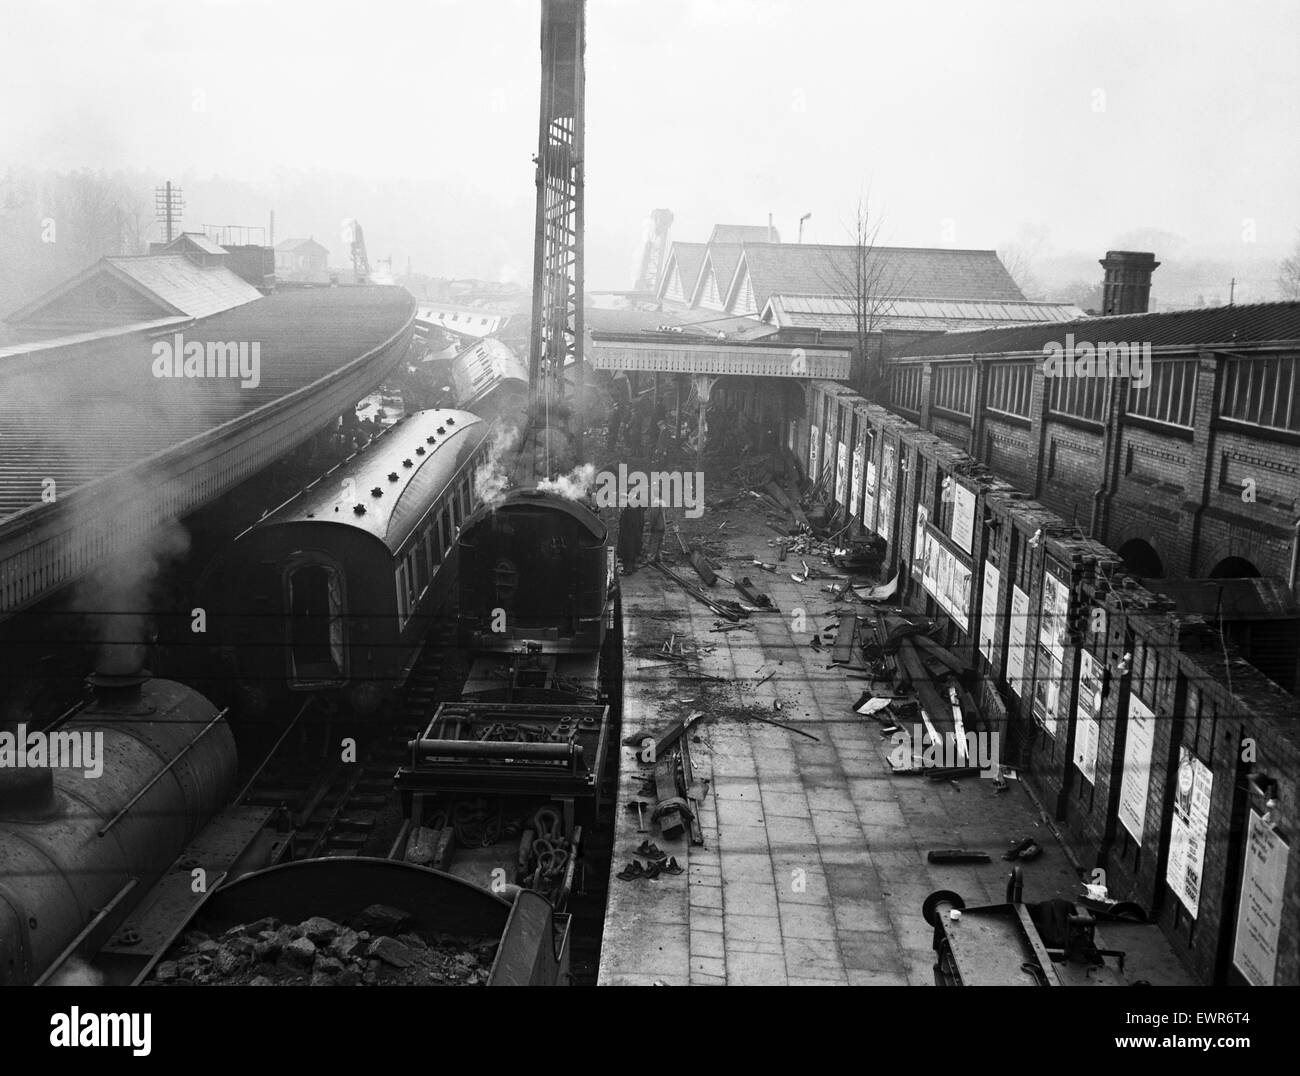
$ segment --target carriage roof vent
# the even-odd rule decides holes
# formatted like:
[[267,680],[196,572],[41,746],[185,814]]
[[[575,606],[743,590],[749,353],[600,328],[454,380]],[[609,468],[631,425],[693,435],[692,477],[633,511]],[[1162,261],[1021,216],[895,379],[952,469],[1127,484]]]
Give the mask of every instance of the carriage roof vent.
[[353,509],[354,513],[358,515],[362,515],[366,513],[366,509],[363,504],[357,503]]
[[426,437],[426,442],[429,444],[435,444],[435,438],[432,434]]
[[413,461],[409,458],[403,459],[403,467],[410,468],[414,466]]
[[455,419],[449,415],[445,422],[449,425],[455,425]]
[[416,450],[417,455],[422,455],[426,454],[426,450],[423,446],[419,446]]
[[375,498],[382,497],[383,493],[382,489],[377,486],[372,488],[371,493]]
[[398,481],[399,477],[397,472],[393,471],[388,474],[388,481],[393,482]]
[[444,426],[440,426],[437,430],[437,434],[445,434],[446,430]]

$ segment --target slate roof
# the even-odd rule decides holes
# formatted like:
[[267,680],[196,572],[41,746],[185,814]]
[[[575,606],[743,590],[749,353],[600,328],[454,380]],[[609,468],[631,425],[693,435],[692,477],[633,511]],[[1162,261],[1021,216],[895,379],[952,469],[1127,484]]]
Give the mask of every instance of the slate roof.
[[662,298],[667,290],[671,277],[671,271],[675,269],[680,279],[682,292],[687,301],[692,297],[708,244],[696,243],[673,242],[671,246],[667,265],[659,283],[657,294]]
[[[876,247],[867,252],[866,272],[881,293],[913,297],[953,300],[1022,301],[1026,299],[994,251],[938,248]],[[740,286],[742,272],[749,272],[756,302],[760,311],[773,294],[852,294],[858,248],[852,245],[750,243],[744,246],[742,259],[727,295]]]
[[735,274],[736,267],[745,248],[739,244],[709,244],[705,256],[696,279],[693,283],[690,294],[692,304],[700,301],[705,270],[708,265],[712,265],[717,280],[719,296],[722,302],[726,302],[730,284]]
[[106,257],[22,308],[8,315],[5,320],[17,324],[38,318],[55,307],[69,293],[85,285],[96,277],[111,278],[144,296],[158,307],[160,315],[204,317],[262,298],[258,289],[224,266],[200,266],[181,253]]
[[1065,333],[1073,333],[1078,342],[1116,341],[1150,343],[1151,347],[1225,345],[1300,339],[1300,302],[1290,301],[1099,317],[1086,317],[1062,323],[951,331],[907,343],[891,351],[891,358],[989,354],[1040,353],[1046,343],[1063,342]]
[[709,245],[720,244],[763,243],[780,241],[779,233],[774,227],[769,231],[768,226],[734,225],[717,224],[714,228],[709,241]]
[[[991,324],[1063,322],[1082,317],[1084,312],[1076,306],[1066,303],[897,298],[881,305],[873,318],[873,328],[882,329],[943,331],[961,327],[986,327]],[[762,319],[783,328],[793,327],[848,332],[855,331],[854,302],[849,296],[776,294],[770,297]]]

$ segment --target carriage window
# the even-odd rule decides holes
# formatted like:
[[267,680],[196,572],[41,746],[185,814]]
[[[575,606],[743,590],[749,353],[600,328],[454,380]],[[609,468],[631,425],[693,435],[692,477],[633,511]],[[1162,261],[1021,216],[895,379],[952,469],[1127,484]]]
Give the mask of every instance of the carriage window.
[[468,478],[464,478],[461,484],[461,498],[463,509],[464,518],[467,518],[471,512],[471,498]]
[[443,549],[444,556],[450,553],[454,539],[451,512],[449,507],[444,507],[441,516],[441,526]]
[[435,518],[431,523],[429,534],[429,542],[432,564],[436,567],[442,563],[445,546],[443,536],[443,526],[440,518]]
[[342,583],[337,569],[321,564],[306,564],[290,570],[286,576],[288,590],[291,680],[296,682],[337,679],[344,675],[344,663]]
[[406,574],[406,562],[403,560],[398,563],[396,573],[396,584],[399,620],[403,627],[409,616],[409,601]]
[[428,522],[423,537],[423,551],[429,576],[433,575],[441,561],[441,552],[440,539],[438,533],[438,524],[436,518],[431,518]]
[[421,596],[428,585],[430,574],[426,555],[421,543],[412,548],[409,555],[415,580],[415,593],[417,597]]

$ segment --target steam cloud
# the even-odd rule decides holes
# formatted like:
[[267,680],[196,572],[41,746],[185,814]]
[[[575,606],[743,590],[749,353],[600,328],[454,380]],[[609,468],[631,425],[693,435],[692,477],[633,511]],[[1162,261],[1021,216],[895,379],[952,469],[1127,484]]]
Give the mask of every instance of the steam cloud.
[[588,497],[596,474],[595,464],[587,463],[576,467],[566,475],[551,479],[544,479],[538,483],[537,488],[540,491],[557,493],[564,498],[572,500],[583,500]]
[[506,467],[506,458],[516,447],[518,440],[518,432],[512,425],[499,430],[493,441],[487,460],[476,470],[474,478],[475,492],[481,502],[493,506],[503,498],[509,487],[510,477]]

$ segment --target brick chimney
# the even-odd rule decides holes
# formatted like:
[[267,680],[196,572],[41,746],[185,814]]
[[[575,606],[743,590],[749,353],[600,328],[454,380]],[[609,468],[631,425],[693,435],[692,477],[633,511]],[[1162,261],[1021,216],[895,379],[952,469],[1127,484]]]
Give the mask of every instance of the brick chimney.
[[1152,253],[1127,251],[1108,251],[1106,257],[1100,263],[1104,270],[1102,315],[1109,315],[1147,312],[1152,274],[1159,264]]

